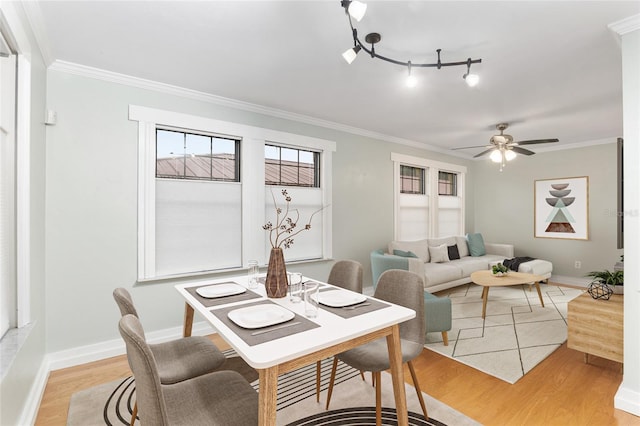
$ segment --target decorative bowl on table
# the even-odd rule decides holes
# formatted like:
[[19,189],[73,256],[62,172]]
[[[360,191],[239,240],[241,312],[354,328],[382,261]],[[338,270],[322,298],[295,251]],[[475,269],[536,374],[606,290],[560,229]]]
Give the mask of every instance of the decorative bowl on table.
[[508,275],[508,268],[502,264],[496,264],[491,267],[491,272],[493,276],[500,277]]

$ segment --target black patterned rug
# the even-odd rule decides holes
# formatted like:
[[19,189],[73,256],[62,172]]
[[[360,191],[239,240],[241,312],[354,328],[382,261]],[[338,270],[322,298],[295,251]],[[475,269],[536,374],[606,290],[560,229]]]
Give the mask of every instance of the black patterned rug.
[[[330,411],[324,409],[325,400],[332,360],[328,359],[322,361],[322,390],[320,404],[315,401],[315,364],[279,376],[278,383],[277,410],[277,424],[295,426],[328,425],[375,425],[375,394],[368,373],[364,382],[360,377],[359,372],[344,364],[339,363]],[[133,377],[128,377],[81,391],[71,397],[67,426],[86,426],[97,425],[120,426],[129,424],[135,399],[135,383]],[[430,419],[426,420],[422,414],[414,388],[406,384],[407,404],[409,408],[409,424],[413,426],[472,425],[478,424],[467,417],[423,393]],[[397,425],[390,375],[383,373],[382,425]],[[258,390],[257,373],[232,352],[228,351],[229,362],[226,368],[238,371]]]

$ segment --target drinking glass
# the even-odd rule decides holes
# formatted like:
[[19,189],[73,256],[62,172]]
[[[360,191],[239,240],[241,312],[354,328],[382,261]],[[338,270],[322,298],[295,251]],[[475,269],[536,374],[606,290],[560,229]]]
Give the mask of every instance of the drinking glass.
[[258,287],[258,274],[259,272],[258,261],[254,260],[249,260],[248,263],[248,287],[253,289]]
[[309,318],[314,318],[318,316],[319,307],[318,298],[318,290],[320,286],[317,282],[310,281],[303,284],[304,292],[305,316]]
[[294,303],[299,303],[302,299],[302,273],[287,273],[288,277],[289,291],[290,301]]

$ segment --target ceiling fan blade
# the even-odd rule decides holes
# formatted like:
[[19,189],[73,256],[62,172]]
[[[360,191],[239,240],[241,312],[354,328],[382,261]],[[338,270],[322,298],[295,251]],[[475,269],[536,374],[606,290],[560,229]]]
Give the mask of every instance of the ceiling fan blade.
[[511,146],[510,149],[517,153],[525,155],[531,155],[535,154],[535,152],[522,148],[517,147],[519,146]]
[[513,142],[515,143],[513,144],[522,145],[538,144],[543,143],[552,143],[559,142],[559,139],[540,139],[538,140],[529,140]]
[[471,146],[456,148],[451,148],[451,150],[460,150],[465,149],[478,148],[487,147],[491,147],[491,145],[488,145],[484,144],[486,145],[475,146]]
[[494,150],[494,148],[489,148],[491,149],[488,149],[480,153],[473,156],[473,158],[476,158],[486,154]]

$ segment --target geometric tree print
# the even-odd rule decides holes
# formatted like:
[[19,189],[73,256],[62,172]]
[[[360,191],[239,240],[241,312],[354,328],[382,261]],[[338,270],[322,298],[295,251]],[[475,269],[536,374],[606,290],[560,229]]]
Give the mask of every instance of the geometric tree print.
[[545,222],[550,224],[546,227],[546,232],[576,233],[574,229],[571,225],[571,223],[575,223],[575,220],[570,213],[567,208],[570,205],[575,201],[575,197],[566,197],[571,193],[571,189],[566,189],[569,185],[567,182],[562,184],[551,184],[552,190],[548,190],[552,198],[546,198],[546,202],[553,208],[546,221]]

